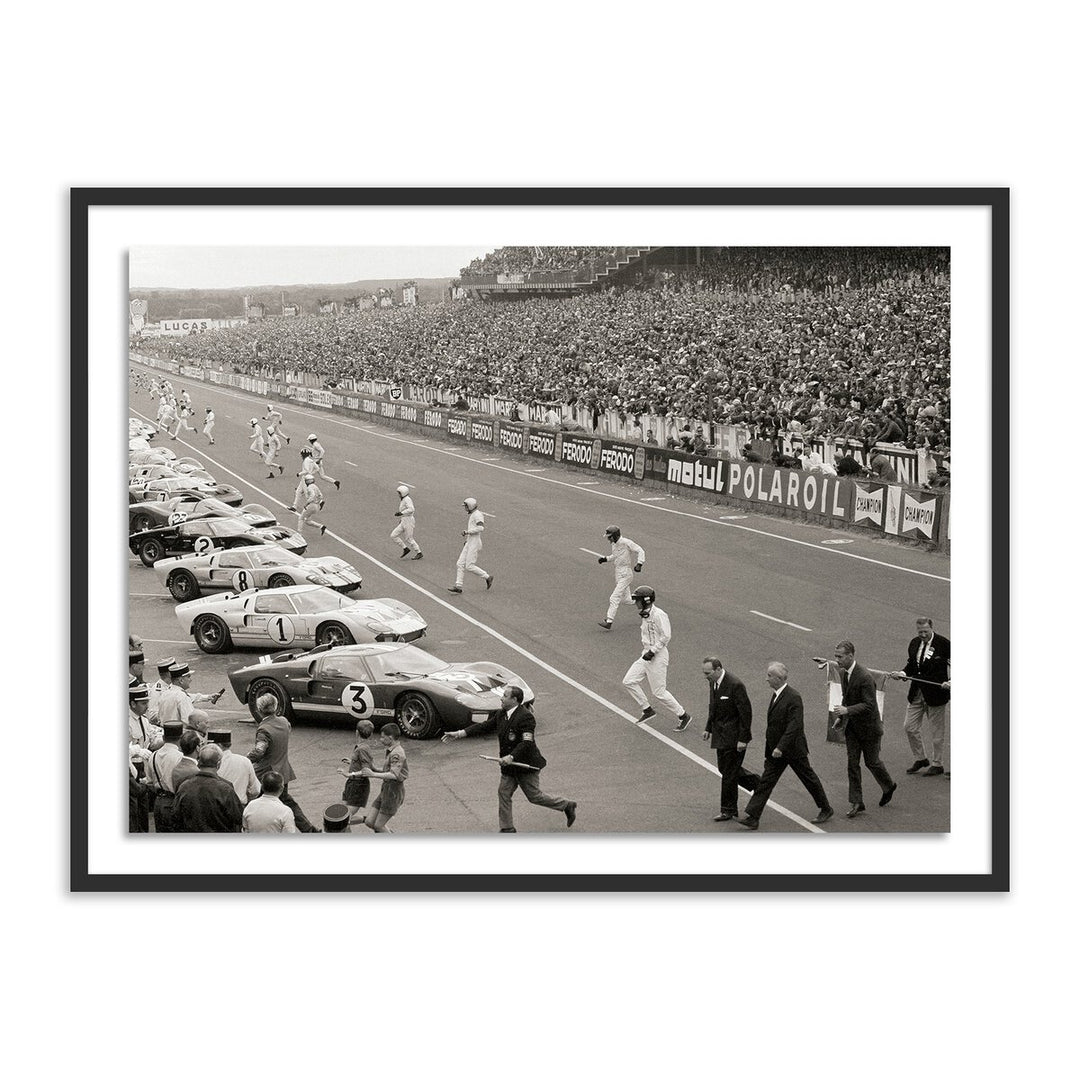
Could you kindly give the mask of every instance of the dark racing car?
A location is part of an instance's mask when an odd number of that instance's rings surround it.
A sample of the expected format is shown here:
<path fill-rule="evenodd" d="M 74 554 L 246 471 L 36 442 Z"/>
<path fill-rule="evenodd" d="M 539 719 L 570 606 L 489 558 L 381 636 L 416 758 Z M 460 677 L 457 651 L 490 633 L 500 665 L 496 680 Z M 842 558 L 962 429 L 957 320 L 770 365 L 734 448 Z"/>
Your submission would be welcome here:
<path fill-rule="evenodd" d="M 307 542 L 299 533 L 283 526 L 257 528 L 238 518 L 199 518 L 180 521 L 129 535 L 129 546 L 132 553 L 138 555 L 144 565 L 151 567 L 159 560 L 169 556 L 189 553 L 206 554 L 216 550 L 265 544 L 274 544 L 300 555 L 307 549 Z"/>
<path fill-rule="evenodd" d="M 482 722 L 501 707 L 502 688 L 509 683 L 522 688 L 526 705 L 535 697 L 526 682 L 506 667 L 490 662 L 448 663 L 413 645 L 400 643 L 371 643 L 333 648 L 324 646 L 305 651 L 264 656 L 259 663 L 228 672 L 235 695 L 256 717 L 255 701 L 264 693 L 276 696 L 280 712 L 290 720 L 302 717 L 356 721 L 367 717 L 378 727 L 391 720 L 397 721 L 405 735 L 417 739 L 433 737 L 443 731 L 457 730 L 473 722 Z"/>

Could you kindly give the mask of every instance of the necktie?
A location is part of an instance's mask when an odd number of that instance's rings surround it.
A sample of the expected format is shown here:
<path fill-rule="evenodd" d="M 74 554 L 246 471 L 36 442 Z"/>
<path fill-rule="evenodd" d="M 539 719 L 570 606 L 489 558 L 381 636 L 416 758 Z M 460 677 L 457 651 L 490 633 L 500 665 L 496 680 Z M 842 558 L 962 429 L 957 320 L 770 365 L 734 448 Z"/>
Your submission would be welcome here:
<path fill-rule="evenodd" d="M 919 650 L 917 662 L 920 668 L 923 661 L 925 651 L 926 647 L 926 642 L 927 641 L 923 640 Z"/>
<path fill-rule="evenodd" d="M 848 684 L 849 672 L 845 669 L 842 673 L 842 689 L 845 697 L 848 689 Z"/>

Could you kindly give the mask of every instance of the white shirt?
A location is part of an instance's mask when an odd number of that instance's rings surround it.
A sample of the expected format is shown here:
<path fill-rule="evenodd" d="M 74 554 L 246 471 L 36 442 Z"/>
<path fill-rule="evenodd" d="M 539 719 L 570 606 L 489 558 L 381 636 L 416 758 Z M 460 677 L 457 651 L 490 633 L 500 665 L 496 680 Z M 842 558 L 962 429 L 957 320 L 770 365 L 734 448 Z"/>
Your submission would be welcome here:
<path fill-rule="evenodd" d="M 168 742 L 154 752 L 146 767 L 146 776 L 152 780 L 159 783 L 168 791 L 173 791 L 171 780 L 174 767 L 184 756 L 176 744 Z"/>
<path fill-rule="evenodd" d="M 186 724 L 194 708 L 191 698 L 177 683 L 169 686 L 162 692 L 158 702 L 158 720 L 162 725 L 167 721 L 178 721 Z"/>
<path fill-rule="evenodd" d="M 410 496 L 406 495 L 401 498 L 398 513 L 403 517 L 414 517 L 415 513 L 415 508 Z"/>
<path fill-rule="evenodd" d="M 612 543 L 609 561 L 614 562 L 617 571 L 624 572 L 632 571 L 634 565 L 645 562 L 645 552 L 641 547 L 627 537 L 623 536 L 617 541 Z"/>
<path fill-rule="evenodd" d="M 774 691 L 773 698 L 773 704 L 786 688 L 788 684 L 785 682 L 781 687 Z"/>
<path fill-rule="evenodd" d="M 251 434 L 253 439 L 257 439 L 262 440 L 263 436 L 263 430 L 260 424 L 256 423 L 252 428 Z"/>
<path fill-rule="evenodd" d="M 313 483 L 304 485 L 304 506 L 317 505 L 323 501 L 323 495 L 317 484 Z"/>
<path fill-rule="evenodd" d="M 469 515 L 465 532 L 471 536 L 475 535 L 477 536 L 484 531 L 485 525 L 484 517 L 480 509 L 475 509 Z"/>
<path fill-rule="evenodd" d="M 276 795 L 263 794 L 247 805 L 244 809 L 242 831 L 250 833 L 297 833 L 293 811 L 282 803 Z"/>
<path fill-rule="evenodd" d="M 654 604 L 648 617 L 641 620 L 641 638 L 644 649 L 656 652 L 667 647 L 671 637 L 671 630 L 669 617 L 664 611 Z"/>
<path fill-rule="evenodd" d="M 222 760 L 218 768 L 218 775 L 229 782 L 243 805 L 261 794 L 261 785 L 256 776 L 252 762 L 246 756 L 234 754 L 231 750 L 224 750 Z"/>
<path fill-rule="evenodd" d="M 205 416 L 205 424 L 211 424 L 215 422 L 215 415 L 212 410 L 207 412 Z"/>
<path fill-rule="evenodd" d="M 313 456 L 316 463 L 321 462 L 326 452 L 320 442 L 316 441 L 312 443 L 308 442 L 313 452 Z"/>

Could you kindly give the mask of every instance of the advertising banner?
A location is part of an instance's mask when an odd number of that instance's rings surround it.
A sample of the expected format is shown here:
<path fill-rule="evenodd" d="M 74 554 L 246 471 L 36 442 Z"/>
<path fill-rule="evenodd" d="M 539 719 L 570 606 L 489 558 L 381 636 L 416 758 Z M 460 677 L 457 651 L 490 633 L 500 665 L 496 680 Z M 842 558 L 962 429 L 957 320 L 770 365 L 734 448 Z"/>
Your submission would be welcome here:
<path fill-rule="evenodd" d="M 677 484 L 682 487 L 723 493 L 725 489 L 726 470 L 730 464 L 715 458 L 708 458 L 682 452 L 653 449 L 647 456 L 647 476 Z"/>
<path fill-rule="evenodd" d="M 446 426 L 447 413 L 443 410 L 424 408 L 420 413 L 420 423 L 429 428 L 443 430 Z"/>
<path fill-rule="evenodd" d="M 821 517 L 834 522 L 850 521 L 853 489 L 851 482 L 817 473 L 783 469 L 772 466 L 739 462 L 727 462 L 724 469 L 725 477 L 723 494 L 749 501 L 764 503 Z"/>
<path fill-rule="evenodd" d="M 496 421 L 495 444 L 501 450 L 516 453 L 524 453 L 527 439 L 527 428 L 523 425 L 503 420 Z"/>
<path fill-rule="evenodd" d="M 488 420 L 483 420 L 471 419 L 469 423 L 469 435 L 470 441 L 493 444 L 494 440 L 494 426 L 492 421 Z"/>
<path fill-rule="evenodd" d="M 937 513 L 938 497 L 934 495 L 925 495 L 904 491 L 901 505 L 900 520 L 901 535 L 911 535 L 915 534 L 932 540 L 937 538 Z"/>
<path fill-rule="evenodd" d="M 447 416 L 446 427 L 447 434 L 456 439 L 464 440 L 468 438 L 469 428 L 469 422 L 468 418 L 459 414 L 451 414 Z"/>
<path fill-rule="evenodd" d="M 556 456 L 556 434 L 548 429 L 543 429 L 530 426 L 524 428 L 526 443 L 525 452 L 530 455 L 554 460 Z"/>
<path fill-rule="evenodd" d="M 854 488 L 851 524 L 879 532 L 883 531 L 885 524 L 885 517 L 888 504 L 888 485 L 864 481 L 852 480 Z"/>
<path fill-rule="evenodd" d="M 556 436 L 556 459 L 561 462 L 575 465 L 584 468 L 596 469 L 599 463 L 601 448 L 601 440 L 573 434 L 566 432 L 558 432 Z"/>
<path fill-rule="evenodd" d="M 645 476 L 645 449 L 643 444 L 601 440 L 601 447 L 596 467 L 602 471 L 640 480 Z"/>

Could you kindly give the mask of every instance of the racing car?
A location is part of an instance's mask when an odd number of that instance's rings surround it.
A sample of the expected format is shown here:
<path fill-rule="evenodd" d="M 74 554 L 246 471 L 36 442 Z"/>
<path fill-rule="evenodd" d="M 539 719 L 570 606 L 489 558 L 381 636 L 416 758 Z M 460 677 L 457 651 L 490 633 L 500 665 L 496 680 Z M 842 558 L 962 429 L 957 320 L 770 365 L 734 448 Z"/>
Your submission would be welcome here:
<path fill-rule="evenodd" d="M 376 643 L 298 652 L 294 651 L 264 657 L 256 664 L 228 672 L 235 695 L 257 718 L 255 702 L 263 693 L 276 696 L 280 712 L 290 720 L 299 716 L 354 721 L 367 717 L 378 727 L 391 720 L 397 721 L 405 735 L 418 740 L 487 720 L 501 706 L 501 692 L 508 683 L 523 688 L 525 705 L 535 698 L 526 682 L 506 667 L 492 662 L 448 663 L 413 645 L 394 643 Z"/>
<path fill-rule="evenodd" d="M 158 479 L 129 482 L 129 490 L 141 491 L 143 500 L 165 500 L 174 496 L 180 491 L 193 491 L 201 493 L 201 497 L 216 497 L 232 505 L 239 505 L 244 499 L 238 488 L 213 481 L 202 480 L 195 476 L 183 476 L 181 477 L 163 477 Z"/>
<path fill-rule="evenodd" d="M 329 587 L 345 594 L 361 589 L 362 577 L 350 564 L 336 557 L 302 558 L 276 545 L 268 545 L 235 549 L 202 555 L 178 556 L 157 561 L 152 569 L 177 601 L 185 602 L 199 597 L 204 590 L 232 589 L 239 593 L 252 588 L 279 588 L 299 584 L 311 584 Z"/>
<path fill-rule="evenodd" d="M 215 483 L 214 479 L 210 473 L 196 463 L 183 462 L 179 460 L 168 464 L 153 463 L 143 464 L 129 463 L 129 485 L 142 481 L 156 480 L 162 478 L 182 478 L 186 477 L 197 478 L 201 481 Z"/>
<path fill-rule="evenodd" d="M 256 589 L 193 600 L 176 606 L 176 614 L 185 632 L 191 634 L 199 648 L 208 653 L 223 653 L 232 646 L 281 648 L 292 644 L 341 646 L 358 642 L 417 640 L 426 632 L 427 625 L 417 612 L 402 602 L 387 598 L 370 600 L 352 599 L 326 586 L 306 584 L 270 589 Z"/>
<path fill-rule="evenodd" d="M 303 554 L 307 547 L 307 541 L 301 534 L 283 526 L 256 528 L 236 518 L 200 518 L 191 520 L 182 520 L 129 535 L 129 548 L 148 568 L 167 556 L 189 553 L 206 554 L 213 550 L 272 544 Z"/>
<path fill-rule="evenodd" d="M 148 443 L 143 440 L 134 440 L 144 444 L 138 447 L 129 447 L 129 464 L 169 464 L 177 460 L 177 456 L 174 451 L 164 447 L 150 448 Z"/>
<path fill-rule="evenodd" d="M 233 507 L 216 498 L 201 498 L 198 492 L 184 491 L 165 501 L 144 501 L 140 499 L 141 491 L 129 492 L 129 534 L 165 525 L 174 525 L 186 520 L 204 517 L 227 517 L 236 518 L 258 528 L 274 527 L 280 524 L 270 510 L 260 504 L 247 504 L 237 507 Z"/>
<path fill-rule="evenodd" d="M 134 417 L 129 417 L 129 440 L 135 438 L 140 438 L 148 440 L 152 438 L 156 435 L 158 430 L 156 426 L 144 420 Z"/>

